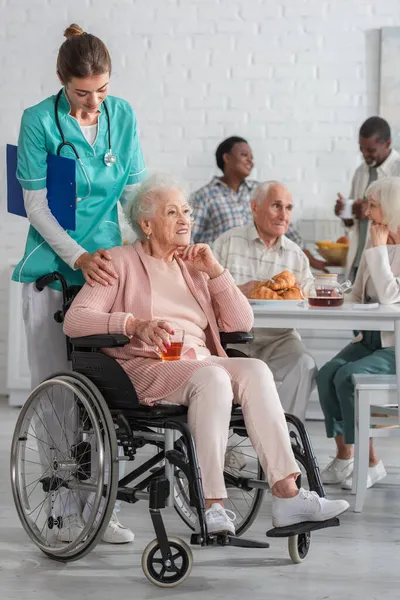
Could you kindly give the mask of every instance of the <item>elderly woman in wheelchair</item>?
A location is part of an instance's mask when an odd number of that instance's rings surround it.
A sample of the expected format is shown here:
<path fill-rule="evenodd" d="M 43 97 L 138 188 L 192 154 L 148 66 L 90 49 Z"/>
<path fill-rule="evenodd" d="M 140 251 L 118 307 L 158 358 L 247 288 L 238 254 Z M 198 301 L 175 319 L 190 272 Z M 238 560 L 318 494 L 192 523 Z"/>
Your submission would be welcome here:
<path fill-rule="evenodd" d="M 235 533 L 234 520 L 223 507 L 227 494 L 224 478 L 224 464 L 233 402 L 241 407 L 247 432 L 272 491 L 272 519 L 274 527 L 285 527 L 304 522 L 319 522 L 331 519 L 345 511 L 349 505 L 345 500 L 330 501 L 296 485 L 299 468 L 294 456 L 285 418 L 271 373 L 265 363 L 256 359 L 228 357 L 221 344 L 219 332 L 249 331 L 253 324 L 253 314 L 247 300 L 236 286 L 230 274 L 216 260 L 209 246 L 202 244 L 190 245 L 191 211 L 182 188 L 172 181 L 155 176 L 150 178 L 137 189 L 125 207 L 125 213 L 138 238 L 134 244 L 111 249 L 113 266 L 118 276 L 114 284 L 106 286 L 86 284 L 74 300 L 65 317 L 64 330 L 69 337 L 86 336 L 103 333 L 128 335 L 130 343 L 123 347 L 103 350 L 120 364 L 132 382 L 142 405 L 154 406 L 161 401 L 186 406 L 189 429 L 193 435 L 201 473 L 206 504 L 205 518 L 209 533 Z M 179 360 L 162 360 L 162 355 L 170 347 L 175 328 L 185 331 L 184 343 Z"/>

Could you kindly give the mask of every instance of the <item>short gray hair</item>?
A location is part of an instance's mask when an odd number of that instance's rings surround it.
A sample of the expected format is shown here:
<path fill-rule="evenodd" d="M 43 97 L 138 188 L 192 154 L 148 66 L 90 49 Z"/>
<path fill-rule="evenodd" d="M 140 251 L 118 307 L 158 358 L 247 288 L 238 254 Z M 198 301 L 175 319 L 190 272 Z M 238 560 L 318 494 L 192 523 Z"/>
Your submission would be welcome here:
<path fill-rule="evenodd" d="M 163 192 L 173 189 L 181 191 L 187 197 L 187 188 L 183 183 L 172 177 L 164 174 L 157 173 L 151 175 L 141 183 L 136 186 L 134 190 L 125 196 L 125 202 L 123 208 L 126 219 L 132 229 L 140 240 L 146 239 L 139 221 L 153 217 L 156 211 L 157 204 Z"/>
<path fill-rule="evenodd" d="M 276 186 L 279 185 L 279 186 L 284 185 L 277 181 L 271 180 L 270 181 L 266 181 L 262 183 L 257 186 L 252 197 L 252 200 L 256 200 L 257 204 L 261 205 L 271 188 Z"/>
<path fill-rule="evenodd" d="M 383 178 L 376 181 L 369 185 L 366 191 L 367 198 L 372 197 L 381 208 L 383 219 L 383 224 L 387 225 L 391 231 L 396 232 L 400 225 L 400 177 L 391 177 L 389 178 Z"/>

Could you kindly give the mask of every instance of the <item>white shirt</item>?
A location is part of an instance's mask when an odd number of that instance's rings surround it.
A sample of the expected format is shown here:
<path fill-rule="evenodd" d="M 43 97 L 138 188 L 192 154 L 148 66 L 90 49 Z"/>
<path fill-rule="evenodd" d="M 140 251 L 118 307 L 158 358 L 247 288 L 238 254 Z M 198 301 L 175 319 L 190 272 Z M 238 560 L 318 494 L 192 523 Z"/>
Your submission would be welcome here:
<path fill-rule="evenodd" d="M 358 200 L 364 198 L 365 193 L 369 180 L 369 167 L 364 161 L 356 170 L 354 174 L 349 199 Z M 400 154 L 393 148 L 388 157 L 377 169 L 377 180 L 387 177 L 396 177 L 400 176 Z M 346 278 L 350 274 L 357 252 L 359 240 L 359 225 L 358 220 L 354 220 L 354 225 L 350 231 L 350 245 L 347 257 L 346 266 Z M 366 245 L 369 236 L 367 235 L 365 242 Z"/>
<path fill-rule="evenodd" d="M 84 136 L 90 145 L 93 146 L 93 145 L 96 140 L 98 128 L 98 124 L 96 122 L 95 124 L 87 126 L 80 125 L 81 130 Z"/>
<path fill-rule="evenodd" d="M 376 301 L 384 305 L 400 305 L 400 245 L 388 245 L 386 246 L 370 247 L 365 250 L 363 254 L 357 276 L 352 289 L 351 300 L 356 303 L 366 303 L 368 295 L 374 301 L 374 291 L 369 280 L 370 278 L 376 291 Z M 382 347 L 391 347 L 395 345 L 395 337 L 393 332 L 389 332 L 381 331 Z"/>
<path fill-rule="evenodd" d="M 365 288 L 365 299 L 366 303 L 374 303 L 379 302 L 379 299 L 377 289 L 374 282 L 371 277 L 367 279 L 367 280 Z"/>
<path fill-rule="evenodd" d="M 241 285 L 251 280 L 264 280 L 269 279 L 286 269 L 294 273 L 297 283 L 301 284 L 307 279 L 313 278 L 308 259 L 298 245 L 290 240 L 285 236 L 281 236 L 272 248 L 267 248 L 259 235 L 254 223 L 229 230 L 216 239 L 213 245 L 214 254 L 222 266 L 230 271 L 237 285 Z"/>
<path fill-rule="evenodd" d="M 354 174 L 349 198 L 355 200 L 363 199 L 369 180 L 369 166 L 363 161 L 356 170 Z M 392 149 L 388 157 L 377 169 L 377 180 L 387 177 L 393 177 L 400 176 L 400 154 L 394 149 Z"/>

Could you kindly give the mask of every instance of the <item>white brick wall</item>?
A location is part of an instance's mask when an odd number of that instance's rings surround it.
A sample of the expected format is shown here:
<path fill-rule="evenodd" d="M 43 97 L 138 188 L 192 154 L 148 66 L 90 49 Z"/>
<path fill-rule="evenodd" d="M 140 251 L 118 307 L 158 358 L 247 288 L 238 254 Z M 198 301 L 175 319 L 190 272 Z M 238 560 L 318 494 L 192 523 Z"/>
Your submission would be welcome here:
<path fill-rule="evenodd" d="M 24 108 L 55 92 L 59 88 L 55 73 L 55 60 L 64 27 L 74 20 L 106 41 L 112 53 L 114 68 L 112 92 L 129 100 L 136 109 L 140 126 L 142 143 L 149 168 L 175 171 L 188 180 L 192 188 L 200 186 L 215 172 L 213 152 L 219 140 L 231 134 L 238 134 L 248 138 L 254 149 L 257 168 L 254 176 L 261 178 L 278 178 L 288 182 L 294 193 L 298 214 L 330 213 L 336 191 L 348 191 L 351 174 L 358 161 L 356 140 L 357 130 L 363 119 L 377 111 L 379 70 L 379 27 L 400 25 L 400 0 L 67 0 L 0 0 L 0 166 L 0 393 L 5 391 L 8 275 L 8 263 L 21 256 L 26 228 L 24 220 L 8 216 L 5 211 L 4 144 L 16 141 L 21 113 Z"/>

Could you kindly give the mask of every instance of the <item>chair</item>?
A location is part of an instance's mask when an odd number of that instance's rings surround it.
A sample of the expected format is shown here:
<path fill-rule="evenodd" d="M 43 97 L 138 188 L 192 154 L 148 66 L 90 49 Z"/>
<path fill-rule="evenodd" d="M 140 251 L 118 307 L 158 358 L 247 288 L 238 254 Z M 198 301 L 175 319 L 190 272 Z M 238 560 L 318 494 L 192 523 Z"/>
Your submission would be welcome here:
<path fill-rule="evenodd" d="M 369 438 L 400 436 L 400 415 L 397 397 L 397 383 L 395 375 L 382 375 L 354 374 L 353 379 L 355 386 L 355 453 L 352 494 L 356 494 L 354 512 L 362 512 L 366 494 L 369 459 Z"/>

